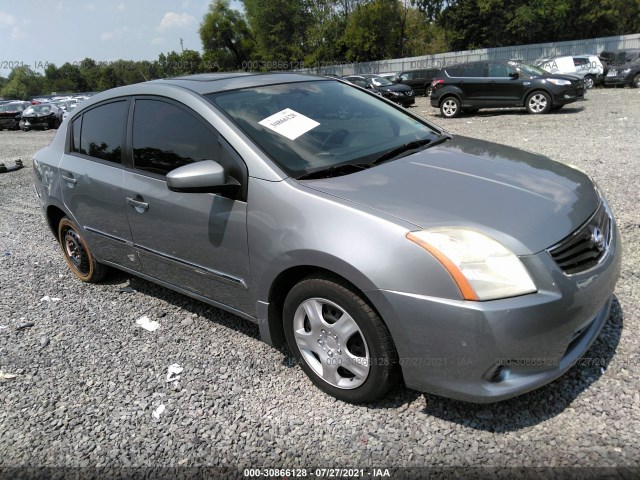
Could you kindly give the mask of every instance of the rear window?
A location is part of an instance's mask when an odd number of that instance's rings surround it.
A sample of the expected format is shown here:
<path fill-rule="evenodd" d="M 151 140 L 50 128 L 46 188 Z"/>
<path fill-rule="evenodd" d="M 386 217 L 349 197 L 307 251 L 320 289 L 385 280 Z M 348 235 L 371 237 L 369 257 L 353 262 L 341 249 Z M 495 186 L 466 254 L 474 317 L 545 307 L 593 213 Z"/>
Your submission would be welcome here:
<path fill-rule="evenodd" d="M 93 108 L 82 115 L 82 122 L 79 153 L 100 159 L 116 163 L 121 163 L 122 145 L 126 124 L 126 119 L 128 111 L 128 101 L 122 100 Z M 74 135 L 76 125 L 74 120 Z"/>

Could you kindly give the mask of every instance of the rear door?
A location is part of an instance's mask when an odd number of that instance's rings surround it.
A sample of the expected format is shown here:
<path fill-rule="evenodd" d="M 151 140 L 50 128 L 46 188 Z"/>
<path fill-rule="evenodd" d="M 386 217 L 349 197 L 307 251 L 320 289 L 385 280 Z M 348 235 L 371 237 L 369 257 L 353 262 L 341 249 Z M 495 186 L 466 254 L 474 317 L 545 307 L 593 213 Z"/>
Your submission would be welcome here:
<path fill-rule="evenodd" d="M 457 86 L 463 93 L 462 102 L 464 106 L 484 106 L 487 102 L 487 90 L 486 63 L 482 62 L 474 62 L 476 63 L 462 64 L 447 69 L 448 73 L 455 75 L 448 83 Z"/>
<path fill-rule="evenodd" d="M 122 98 L 93 107 L 74 119 L 69 127 L 71 131 L 68 145 L 60 164 L 61 187 L 64 204 L 84 231 L 87 240 L 96 258 L 102 261 L 115 263 L 137 271 L 140 265 L 133 249 L 133 244 L 122 194 L 123 173 L 122 156 L 129 105 L 129 98 Z"/>
<path fill-rule="evenodd" d="M 140 257 L 144 273 L 160 280 L 246 312 L 251 309 L 247 286 L 249 275 L 249 264 L 246 219 L 247 212 L 246 191 L 248 176 L 244 162 L 210 124 L 184 105 L 158 97 L 139 97 L 134 99 L 129 136 L 131 148 L 127 154 L 130 168 L 125 174 L 123 188 L 128 216 L 136 251 Z M 236 198 L 228 198 L 218 194 L 204 193 L 181 193 L 170 191 L 166 183 L 166 173 L 185 164 L 209 159 L 219 162 L 231 175 L 242 183 L 243 188 Z"/>

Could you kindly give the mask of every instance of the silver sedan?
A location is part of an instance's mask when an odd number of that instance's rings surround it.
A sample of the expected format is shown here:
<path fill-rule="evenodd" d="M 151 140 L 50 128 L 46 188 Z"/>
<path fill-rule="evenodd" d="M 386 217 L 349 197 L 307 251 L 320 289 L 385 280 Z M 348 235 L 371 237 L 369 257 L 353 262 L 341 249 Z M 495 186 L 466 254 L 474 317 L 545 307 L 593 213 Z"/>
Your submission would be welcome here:
<path fill-rule="evenodd" d="M 615 221 L 603 194 L 584 173 L 541 156 L 479 140 L 452 135 L 387 100 L 339 80 L 293 74 L 207 74 L 131 85 L 97 94 L 69 114 L 50 146 L 35 154 L 36 189 L 44 214 L 71 271 L 83 282 L 99 282 L 112 266 L 221 308 L 258 324 L 262 339 L 273 346 L 286 342 L 291 353 L 314 384 L 329 394 L 347 402 L 368 402 L 383 395 L 395 381 L 411 388 L 475 402 L 489 402 L 509 398 L 548 383 L 570 368 L 595 340 L 608 316 L 612 293 L 620 271 L 621 251 Z"/>

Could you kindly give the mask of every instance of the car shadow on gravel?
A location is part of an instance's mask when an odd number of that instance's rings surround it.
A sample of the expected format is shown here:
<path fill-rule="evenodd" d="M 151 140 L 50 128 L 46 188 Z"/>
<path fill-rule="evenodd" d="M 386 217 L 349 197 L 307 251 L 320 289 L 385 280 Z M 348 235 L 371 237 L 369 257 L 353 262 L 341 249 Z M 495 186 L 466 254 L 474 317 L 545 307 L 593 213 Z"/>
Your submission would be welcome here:
<path fill-rule="evenodd" d="M 183 310 L 185 314 L 194 314 L 206 319 L 211 322 L 231 329 L 260 341 L 258 326 L 252 322 L 201 301 L 192 298 L 141 278 L 116 269 L 111 269 L 109 276 L 100 284 L 110 286 L 117 291 L 123 290 L 121 295 L 129 295 L 133 293 L 128 288 L 132 289 L 136 292 L 153 297 Z"/>
<path fill-rule="evenodd" d="M 621 336 L 624 320 L 623 312 L 615 294 L 609 317 L 600 334 L 584 356 L 568 371 L 558 379 L 543 387 L 510 400 L 488 404 L 474 404 L 425 394 L 426 407 L 422 412 L 428 415 L 476 429 L 491 432 L 508 432 L 518 430 L 538 424 L 561 413 L 584 391 L 597 381 L 605 372 L 613 359 Z"/>
<path fill-rule="evenodd" d="M 483 109 L 478 112 L 471 114 L 462 114 L 457 119 L 453 119 L 453 121 L 461 119 L 468 119 L 490 117 L 499 116 L 526 117 L 533 116 L 524 109 L 515 108 L 517 109 L 506 108 L 504 109 Z M 583 112 L 585 108 L 583 105 L 579 104 L 574 106 L 571 103 L 571 106 L 565 106 L 560 109 L 550 111 L 547 115 L 578 114 Z M 444 117 L 440 114 L 435 115 L 440 119 L 444 119 Z"/>

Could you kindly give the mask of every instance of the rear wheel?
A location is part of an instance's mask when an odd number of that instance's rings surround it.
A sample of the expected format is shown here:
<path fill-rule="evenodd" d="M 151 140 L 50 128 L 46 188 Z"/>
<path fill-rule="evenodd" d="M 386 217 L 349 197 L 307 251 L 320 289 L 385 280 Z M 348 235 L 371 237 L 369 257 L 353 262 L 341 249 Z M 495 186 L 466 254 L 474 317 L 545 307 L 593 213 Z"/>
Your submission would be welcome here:
<path fill-rule="evenodd" d="M 292 288 L 286 298 L 283 311 L 285 334 L 291 352 L 303 370 L 315 385 L 325 392 L 340 400 L 352 403 L 369 402 L 385 394 L 394 382 L 397 359 L 395 348 L 390 334 L 386 326 L 367 302 L 347 284 L 329 277 L 306 278 Z"/>
<path fill-rule="evenodd" d="M 538 114 L 547 113 L 551 108 L 551 101 L 550 97 L 546 92 L 542 91 L 537 91 L 530 94 L 527 98 L 526 103 L 526 107 L 528 112 L 534 114 Z"/>
<path fill-rule="evenodd" d="M 461 108 L 461 106 L 459 101 L 456 97 L 451 96 L 447 97 L 441 102 L 440 107 L 441 114 L 446 118 L 453 118 L 459 116 Z"/>
<path fill-rule="evenodd" d="M 108 271 L 106 266 L 101 264 L 95 260 L 79 228 L 68 217 L 63 217 L 58 226 L 58 236 L 63 252 L 65 260 L 73 274 L 82 281 L 90 283 L 96 283 L 102 280 Z"/>

